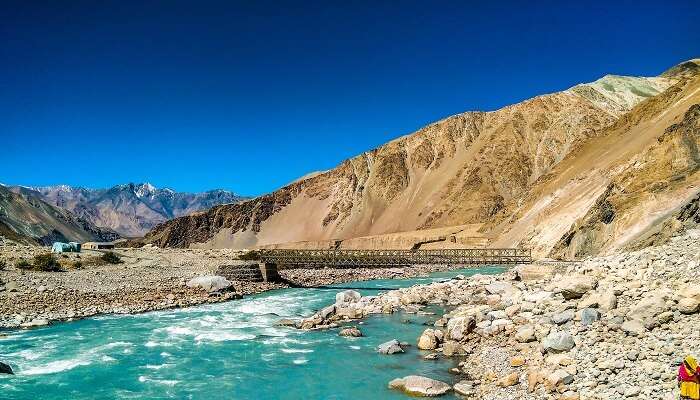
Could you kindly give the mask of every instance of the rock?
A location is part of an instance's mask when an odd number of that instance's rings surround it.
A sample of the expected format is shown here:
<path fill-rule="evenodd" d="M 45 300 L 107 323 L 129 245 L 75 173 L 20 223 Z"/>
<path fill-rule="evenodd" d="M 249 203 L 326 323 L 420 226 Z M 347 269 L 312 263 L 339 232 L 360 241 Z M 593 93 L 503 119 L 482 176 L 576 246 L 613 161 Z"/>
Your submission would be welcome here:
<path fill-rule="evenodd" d="M 20 327 L 25 328 L 32 328 L 46 326 L 50 323 L 48 319 L 40 318 L 35 318 L 28 322 L 25 322 L 21 324 L 20 323 Z"/>
<path fill-rule="evenodd" d="M 476 326 L 476 322 L 474 318 L 470 316 L 466 316 L 462 317 L 455 317 L 449 320 L 447 326 L 447 337 L 451 339 L 459 341 L 465 338 L 468 334 L 472 332 Z"/>
<path fill-rule="evenodd" d="M 296 321 L 287 318 L 283 318 L 278 321 L 276 325 L 278 326 L 295 327 L 296 327 Z"/>
<path fill-rule="evenodd" d="M 497 381 L 497 385 L 501 387 L 508 387 L 516 385 L 519 381 L 519 376 L 517 372 L 514 372 L 501 378 Z"/>
<path fill-rule="evenodd" d="M 432 329 L 426 329 L 421 335 L 418 341 L 417 347 L 422 350 L 432 350 L 438 347 L 438 341 L 435 335 L 435 331 Z"/>
<path fill-rule="evenodd" d="M 515 335 L 516 340 L 521 343 L 525 343 L 534 342 L 536 339 L 535 329 L 530 325 L 526 325 L 518 329 Z"/>
<path fill-rule="evenodd" d="M 398 353 L 403 353 L 404 351 L 400 344 L 401 343 L 396 339 L 380 344 L 377 348 L 377 352 L 381 354 L 386 354 L 388 355 Z"/>
<path fill-rule="evenodd" d="M 557 325 L 562 325 L 574 319 L 575 315 L 574 311 L 572 310 L 567 310 L 560 313 L 554 314 L 551 318 L 552 322 Z"/>
<path fill-rule="evenodd" d="M 637 320 L 628 320 L 623 323 L 620 328 L 625 332 L 630 335 L 634 336 L 638 336 L 642 334 L 647 331 L 644 324 Z"/>
<path fill-rule="evenodd" d="M 692 314 L 697 313 L 700 308 L 700 301 L 694 298 L 690 297 L 686 297 L 681 299 L 678 304 L 678 311 L 684 314 Z"/>
<path fill-rule="evenodd" d="M 336 304 L 351 303 L 355 303 L 359 301 L 362 297 L 360 293 L 354 290 L 346 290 L 336 294 Z"/>
<path fill-rule="evenodd" d="M 335 305 L 329 305 L 319 310 L 318 314 L 322 319 L 326 319 L 337 311 Z"/>
<path fill-rule="evenodd" d="M 362 337 L 363 335 L 361 331 L 356 327 L 352 326 L 354 327 L 348 327 L 341 329 L 338 335 L 344 337 Z"/>
<path fill-rule="evenodd" d="M 8 364 L 1 362 L 0 363 L 0 374 L 9 374 L 13 375 L 14 373 L 12 369 Z"/>
<path fill-rule="evenodd" d="M 570 373 L 563 369 L 559 369 L 547 376 L 547 383 L 552 387 L 556 387 L 561 384 L 567 385 L 573 382 L 574 378 Z"/>
<path fill-rule="evenodd" d="M 449 340 L 444 342 L 442 346 L 443 352 L 443 353 L 446 357 L 450 357 L 456 354 L 462 354 L 464 350 L 462 345 L 459 342 L 451 340 Z"/>
<path fill-rule="evenodd" d="M 592 324 L 600 319 L 600 313 L 598 310 L 591 308 L 583 308 L 580 312 L 581 323 L 586 326 Z"/>
<path fill-rule="evenodd" d="M 18 284 L 16 282 L 12 281 L 9 281 L 5 283 L 5 290 L 8 292 L 18 292 L 20 288 Z"/>
<path fill-rule="evenodd" d="M 524 365 L 525 365 L 526 361 L 522 356 L 517 356 L 512 358 L 511 357 L 510 363 L 511 367 L 520 367 Z"/>
<path fill-rule="evenodd" d="M 484 287 L 487 292 L 491 294 L 495 294 L 510 297 L 521 291 L 510 283 L 502 281 L 498 281 L 488 285 Z"/>
<path fill-rule="evenodd" d="M 679 296 L 683 298 L 692 298 L 700 302 L 700 286 L 696 283 L 690 283 L 692 284 L 685 285 L 679 292 Z"/>
<path fill-rule="evenodd" d="M 459 382 L 454 385 L 453 390 L 458 394 L 462 396 L 468 397 L 473 396 L 476 394 L 474 387 L 469 381 L 464 380 Z"/>
<path fill-rule="evenodd" d="M 208 276 L 202 276 L 196 277 L 188 281 L 186 285 L 192 288 L 199 288 L 211 293 L 216 292 L 232 289 L 232 283 L 225 278 L 221 276 L 215 275 L 210 275 Z"/>
<path fill-rule="evenodd" d="M 545 351 L 557 353 L 571 350 L 575 345 L 573 337 L 567 332 L 560 332 L 554 331 L 549 334 L 543 341 L 543 347 Z"/>
<path fill-rule="evenodd" d="M 593 277 L 584 275 L 569 275 L 561 278 L 557 284 L 557 291 L 563 295 L 567 300 L 580 298 L 589 291 L 597 287 L 597 282 Z"/>
<path fill-rule="evenodd" d="M 647 321 L 654 321 L 657 316 L 668 310 L 668 307 L 664 298 L 663 294 L 657 292 L 653 292 L 631 307 L 628 316 L 629 319 L 633 319 L 647 323 Z"/>
<path fill-rule="evenodd" d="M 603 312 L 607 312 L 617 308 L 617 297 L 614 291 L 610 290 L 609 291 L 592 293 L 588 295 L 581 300 L 578 305 L 578 309 L 591 308 L 597 308 Z"/>
<path fill-rule="evenodd" d="M 411 375 L 402 378 L 398 378 L 391 381 L 388 386 L 391 389 L 399 390 L 409 395 L 420 397 L 434 397 L 443 395 L 450 391 L 451 387 L 446 383 L 425 377 L 415 375 Z"/>

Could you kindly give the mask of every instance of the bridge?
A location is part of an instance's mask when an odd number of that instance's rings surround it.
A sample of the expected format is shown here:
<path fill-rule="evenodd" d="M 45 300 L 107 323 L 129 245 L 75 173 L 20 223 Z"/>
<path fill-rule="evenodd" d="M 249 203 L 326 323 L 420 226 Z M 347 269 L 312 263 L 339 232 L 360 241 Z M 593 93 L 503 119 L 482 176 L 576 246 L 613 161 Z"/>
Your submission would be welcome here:
<path fill-rule="evenodd" d="M 424 250 L 341 250 L 337 249 L 317 250 L 273 249 L 260 251 L 261 272 L 265 281 L 279 280 L 278 270 L 282 268 L 321 268 L 325 267 L 340 268 L 367 267 L 403 267 L 413 265 L 443 264 L 448 265 L 493 265 L 532 263 L 531 251 L 527 249 L 511 248 L 479 248 L 475 249 L 446 249 Z"/>

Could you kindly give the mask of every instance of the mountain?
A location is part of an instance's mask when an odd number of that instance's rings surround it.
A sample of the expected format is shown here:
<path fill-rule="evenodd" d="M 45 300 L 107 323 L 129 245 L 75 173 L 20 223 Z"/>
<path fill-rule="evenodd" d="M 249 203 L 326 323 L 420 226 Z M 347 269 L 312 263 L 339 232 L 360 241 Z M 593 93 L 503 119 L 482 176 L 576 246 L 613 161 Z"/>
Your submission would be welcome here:
<path fill-rule="evenodd" d="M 68 211 L 45 202 L 31 190 L 20 190 L 13 192 L 4 186 L 0 185 L 0 236 L 23 243 L 48 245 L 55 241 L 110 241 L 119 238 L 118 234 L 107 229 L 97 227 L 90 222 L 76 216 Z"/>
<path fill-rule="evenodd" d="M 217 205 L 238 202 L 244 198 L 228 191 L 216 190 L 199 193 L 190 193 L 176 192 L 167 188 L 159 189 L 148 183 L 137 184 L 129 183 L 106 189 L 89 189 L 64 185 L 28 188 L 15 186 L 10 189 L 17 191 L 21 189 L 31 191 L 46 202 L 65 209 L 97 226 L 108 228 L 126 237 L 134 237 L 141 236 L 154 226 L 170 219 L 207 209 Z"/>
<path fill-rule="evenodd" d="M 175 219 L 159 225 L 146 235 L 145 240 L 162 246 L 247 247 L 304 241 L 330 241 L 432 228 L 470 225 L 492 246 L 527 246 L 538 256 L 570 257 L 609 251 L 655 237 L 652 232 L 687 205 L 697 193 L 694 154 L 693 104 L 700 103 L 698 87 L 699 60 L 687 61 L 656 77 L 605 76 L 595 82 L 577 85 L 565 91 L 540 96 L 491 112 L 468 112 L 449 117 L 344 162 L 331 170 L 297 181 L 267 195 L 237 204 L 216 206 L 206 212 Z M 686 222 L 672 224 L 678 230 Z"/>

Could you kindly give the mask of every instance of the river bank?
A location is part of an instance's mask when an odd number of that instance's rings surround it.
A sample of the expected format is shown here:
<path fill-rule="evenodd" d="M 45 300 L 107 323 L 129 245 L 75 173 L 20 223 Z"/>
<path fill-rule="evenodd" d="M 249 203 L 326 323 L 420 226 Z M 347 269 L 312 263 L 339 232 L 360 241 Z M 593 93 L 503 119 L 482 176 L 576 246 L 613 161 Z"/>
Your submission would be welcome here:
<path fill-rule="evenodd" d="M 122 264 L 93 266 L 85 264 L 81 269 L 68 268 L 62 272 L 44 272 L 20 270 L 13 266 L 21 259 L 30 260 L 36 255 L 48 252 L 47 248 L 35 246 L 0 246 L 0 260 L 6 263 L 5 270 L 0 270 L 0 329 L 29 328 L 44 326 L 53 322 L 79 319 L 104 314 L 131 314 L 217 303 L 271 290 L 291 287 L 295 285 L 312 286 L 386 278 L 407 278 L 456 268 L 452 266 L 416 266 L 408 268 L 314 269 L 281 270 L 281 275 L 288 283 L 249 282 L 232 280 L 231 290 L 211 293 L 200 289 L 186 286 L 189 280 L 198 276 L 217 275 L 221 266 L 242 263 L 236 260 L 240 253 L 232 250 L 166 249 L 151 248 L 114 250 L 122 259 Z M 102 253 L 84 252 L 80 254 L 69 253 L 59 258 L 68 265 L 78 260 L 87 260 Z"/>
<path fill-rule="evenodd" d="M 291 399 L 321 398 L 399 400 L 405 396 L 386 387 L 386 381 L 412 373 L 452 382 L 449 369 L 456 365 L 449 359 L 424 360 L 427 352 L 410 345 L 402 353 L 388 355 L 376 353 L 380 344 L 392 339 L 409 343 L 437 318 L 432 313 L 443 313 L 441 306 L 429 307 L 421 314 L 397 312 L 390 315 L 371 316 L 354 324 L 362 330 L 364 337 L 345 337 L 338 335 L 340 329 L 308 332 L 278 325 L 280 319 L 298 319 L 321 308 L 347 287 L 352 287 L 366 297 L 390 289 L 447 280 L 457 275 L 503 272 L 503 268 L 481 268 L 437 273 L 421 278 L 374 280 L 321 289 L 289 288 L 251 295 L 235 301 L 132 315 L 106 315 L 28 330 L 13 330 L 0 337 L 1 361 L 8 363 L 17 375 L 0 375 L 0 389 L 4 399 L 61 398 L 83 399 L 100 398 L 167 398 L 258 399 L 262 398 Z"/>
<path fill-rule="evenodd" d="M 700 324 L 700 286 L 696 280 L 700 260 L 700 231 L 693 230 L 665 245 L 585 260 L 579 264 L 572 264 L 560 271 L 542 266 L 524 266 L 515 271 L 498 276 L 477 276 L 467 279 L 421 285 L 388 292 L 375 297 L 358 297 L 348 293 L 316 313 L 299 321 L 298 326 L 307 329 L 321 328 L 378 314 L 388 314 L 408 310 L 415 311 L 436 304 L 453 308 L 413 339 L 412 343 L 432 353 L 428 358 L 452 358 L 459 366 L 453 370 L 460 381 L 444 389 L 481 399 L 562 399 L 674 399 L 678 397 L 676 379 L 677 366 L 687 354 L 699 355 L 700 343 L 697 328 Z M 400 390 L 404 381 L 394 381 L 390 385 Z M 432 387 L 445 387 L 437 382 Z"/>

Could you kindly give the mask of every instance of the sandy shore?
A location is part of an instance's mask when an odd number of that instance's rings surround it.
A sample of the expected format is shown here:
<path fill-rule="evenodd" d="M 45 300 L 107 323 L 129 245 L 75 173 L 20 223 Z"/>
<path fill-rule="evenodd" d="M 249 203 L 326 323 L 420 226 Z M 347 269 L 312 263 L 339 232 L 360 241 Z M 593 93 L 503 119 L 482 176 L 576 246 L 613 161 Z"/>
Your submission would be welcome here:
<path fill-rule="evenodd" d="M 448 266 L 422 266 L 394 269 L 379 268 L 345 269 L 301 269 L 283 270 L 279 273 L 288 283 L 276 283 L 231 281 L 235 290 L 221 293 L 211 293 L 186 286 L 186 282 L 194 277 L 216 274 L 221 266 L 244 262 L 237 260 L 239 253 L 233 250 L 173 249 L 118 249 L 114 251 L 121 256 L 123 263 L 114 265 L 90 265 L 90 261 L 102 253 L 86 251 L 79 254 L 67 254 L 58 258 L 66 266 L 64 272 L 43 272 L 20 270 L 14 266 L 20 259 L 31 260 L 35 255 L 48 252 L 48 248 L 32 246 L 0 246 L 0 260 L 5 262 L 6 268 L 0 272 L 0 329 L 43 326 L 52 322 L 84 318 L 101 314 L 120 313 L 137 313 L 233 300 L 243 296 L 291 286 L 313 286 L 385 278 L 405 278 L 452 268 Z M 83 265 L 79 270 L 70 266 L 80 260 Z"/>

